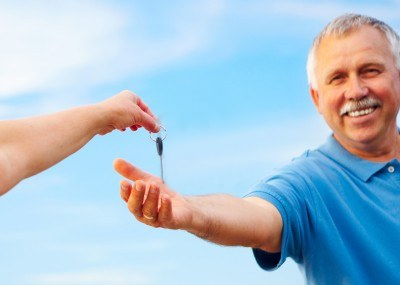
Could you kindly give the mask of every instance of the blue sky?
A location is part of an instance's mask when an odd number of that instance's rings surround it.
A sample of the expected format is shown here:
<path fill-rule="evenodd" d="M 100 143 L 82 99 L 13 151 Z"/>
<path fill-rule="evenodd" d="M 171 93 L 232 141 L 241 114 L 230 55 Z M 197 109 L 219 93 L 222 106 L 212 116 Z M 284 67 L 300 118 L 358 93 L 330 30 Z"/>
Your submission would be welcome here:
<path fill-rule="evenodd" d="M 168 136 L 164 143 L 164 173 L 166 182 L 173 188 L 188 196 L 212 193 L 229 193 L 236 196 L 243 196 L 249 188 L 272 170 L 308 149 L 323 143 L 329 131 L 313 106 L 309 97 L 305 69 L 306 56 L 313 37 L 331 19 L 345 12 L 365 13 L 385 21 L 399 32 L 400 28 L 400 1 L 235 1 L 212 0 L 204 1 L 21 1 L 0 1 L 0 119 L 9 119 L 48 113 L 79 105 L 98 102 L 125 89 L 133 90 L 148 103 L 167 129 Z M 258 268 L 249 248 L 223 247 L 203 241 L 184 232 L 149 228 L 136 222 L 120 199 L 118 188 L 120 177 L 112 170 L 112 160 L 121 157 L 152 173 L 159 174 L 159 161 L 154 144 L 144 130 L 136 132 L 115 132 L 103 137 L 95 137 L 85 148 L 49 170 L 24 181 L 0 199 L 0 279 L 2 284 L 81 285 L 96 284 L 139 285 L 168 284 L 303 284 L 302 275 L 290 259 L 279 270 L 269 273 Z"/>

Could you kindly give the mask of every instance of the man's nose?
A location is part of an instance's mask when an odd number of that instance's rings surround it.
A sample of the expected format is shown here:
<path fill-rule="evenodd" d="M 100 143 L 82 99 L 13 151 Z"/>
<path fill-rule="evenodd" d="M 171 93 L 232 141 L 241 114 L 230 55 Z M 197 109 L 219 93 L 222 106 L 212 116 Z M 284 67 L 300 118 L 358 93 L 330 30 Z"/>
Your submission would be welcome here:
<path fill-rule="evenodd" d="M 361 79 L 359 77 L 355 76 L 354 77 L 350 77 L 347 83 L 349 83 L 347 85 L 345 97 L 348 99 L 352 99 L 356 100 L 364 97 L 368 95 L 369 90 L 365 83 L 363 83 Z"/>

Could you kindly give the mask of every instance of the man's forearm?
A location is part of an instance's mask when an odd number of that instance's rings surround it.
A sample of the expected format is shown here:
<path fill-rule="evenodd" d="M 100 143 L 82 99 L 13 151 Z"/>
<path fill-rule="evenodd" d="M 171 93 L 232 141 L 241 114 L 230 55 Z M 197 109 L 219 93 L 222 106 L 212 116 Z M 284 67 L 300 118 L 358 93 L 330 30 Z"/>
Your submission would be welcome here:
<path fill-rule="evenodd" d="M 244 199 L 222 194 L 217 195 L 190 197 L 185 197 L 194 209 L 192 222 L 186 230 L 199 237 L 218 244 L 232 246 L 242 246 L 260 248 L 273 252 L 279 250 L 280 246 L 280 238 L 282 229 L 280 216 L 276 209 L 270 204 L 266 202 L 261 206 Z"/>
<path fill-rule="evenodd" d="M 270 203 L 260 198 L 255 197 L 239 198 L 230 195 L 220 194 L 204 196 L 184 196 L 173 190 L 158 177 L 148 173 L 122 159 L 115 159 L 113 168 L 121 175 L 136 183 L 132 184 L 126 180 L 121 181 L 120 188 L 121 197 L 127 204 L 128 209 L 135 217 L 139 221 L 150 226 L 172 229 L 182 229 L 202 238 L 221 245 L 240 246 L 259 248 L 271 252 L 278 252 L 280 249 L 283 224 L 281 216 L 277 208 Z"/>

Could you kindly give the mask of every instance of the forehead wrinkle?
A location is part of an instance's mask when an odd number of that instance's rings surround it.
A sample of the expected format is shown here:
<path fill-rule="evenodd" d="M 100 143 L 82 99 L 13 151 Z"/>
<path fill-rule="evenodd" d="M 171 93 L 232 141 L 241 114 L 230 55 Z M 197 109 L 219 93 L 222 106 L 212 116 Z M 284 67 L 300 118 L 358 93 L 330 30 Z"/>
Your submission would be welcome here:
<path fill-rule="evenodd" d="M 367 59 L 365 62 L 363 59 L 354 59 L 354 61 L 344 61 L 346 64 L 339 63 L 338 66 L 327 67 L 326 71 L 322 73 L 328 76 L 328 77 L 334 74 L 339 73 L 347 73 L 349 68 L 353 69 L 352 66 L 357 71 L 366 67 L 372 66 L 376 66 L 380 68 L 385 68 L 385 61 L 378 57 L 372 58 L 366 55 Z"/>
<path fill-rule="evenodd" d="M 336 73 L 347 72 L 349 68 L 353 68 L 355 66 L 358 70 L 362 66 L 370 64 L 378 64 L 382 66 L 386 66 L 385 54 L 390 51 L 383 51 L 378 47 L 376 42 L 363 42 L 363 44 L 355 47 L 352 42 L 346 42 L 345 39 L 351 37 L 353 33 L 347 33 L 346 35 L 336 36 L 330 36 L 323 38 L 316 51 L 315 64 L 316 68 L 320 70 L 317 74 L 321 75 L 323 81 Z M 335 49 L 331 47 L 339 44 L 340 48 Z M 377 54 L 377 49 L 382 51 Z M 329 65 L 325 64 L 329 62 Z"/>

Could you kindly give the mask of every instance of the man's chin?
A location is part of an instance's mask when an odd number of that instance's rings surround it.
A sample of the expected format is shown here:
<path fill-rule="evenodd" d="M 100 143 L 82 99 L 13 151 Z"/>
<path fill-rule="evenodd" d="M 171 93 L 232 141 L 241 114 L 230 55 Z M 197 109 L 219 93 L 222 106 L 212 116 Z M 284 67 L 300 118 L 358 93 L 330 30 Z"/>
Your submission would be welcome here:
<path fill-rule="evenodd" d="M 373 131 L 370 127 L 369 129 L 347 130 L 346 132 L 339 134 L 335 133 L 335 138 L 342 144 L 348 145 L 349 146 L 353 148 L 357 148 L 363 145 L 367 145 L 373 143 L 378 137 L 378 133 Z"/>
<path fill-rule="evenodd" d="M 371 146 L 375 145 L 375 143 L 383 142 L 387 139 L 388 129 L 387 127 L 382 129 L 383 128 L 375 128 L 371 126 L 369 126 L 369 127 L 357 129 L 358 130 L 352 130 L 347 132 L 347 137 L 352 141 L 356 143 L 356 144 L 365 145 L 371 144 Z"/>

